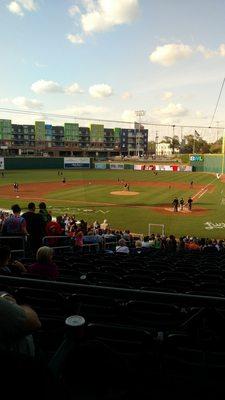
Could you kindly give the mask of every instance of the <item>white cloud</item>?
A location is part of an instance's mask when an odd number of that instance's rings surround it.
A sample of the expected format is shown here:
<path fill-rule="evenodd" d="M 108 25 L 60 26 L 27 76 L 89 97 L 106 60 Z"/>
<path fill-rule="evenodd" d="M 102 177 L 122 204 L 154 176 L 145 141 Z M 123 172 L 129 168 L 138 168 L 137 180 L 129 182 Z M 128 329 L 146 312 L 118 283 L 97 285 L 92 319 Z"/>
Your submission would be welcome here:
<path fill-rule="evenodd" d="M 196 51 L 199 52 L 207 59 L 214 57 L 216 54 L 217 56 L 217 52 L 204 47 L 203 45 L 199 45 L 199 47 L 198 45 Z"/>
<path fill-rule="evenodd" d="M 134 122 L 137 118 L 134 110 L 126 109 L 128 110 L 124 110 L 121 116 L 121 119 L 126 122 Z"/>
<path fill-rule="evenodd" d="M 165 91 L 167 92 L 164 92 L 162 96 L 162 100 L 165 101 L 169 100 L 173 97 L 173 93 L 169 91 Z"/>
<path fill-rule="evenodd" d="M 225 57 L 225 44 L 220 44 L 219 49 L 218 51 L 220 56 L 223 57 Z"/>
<path fill-rule="evenodd" d="M 82 93 L 84 92 L 80 87 L 78 83 L 74 83 L 72 84 L 68 87 L 65 90 L 66 93 L 69 94 Z"/>
<path fill-rule="evenodd" d="M 131 98 L 132 98 L 132 93 L 128 91 L 124 91 L 126 92 L 122 93 L 121 97 L 123 100 L 127 100 Z"/>
<path fill-rule="evenodd" d="M 163 66 L 170 66 L 174 64 L 181 59 L 185 59 L 189 58 L 195 54 L 200 53 L 205 59 L 209 59 L 213 57 L 225 57 L 225 43 L 220 44 L 217 50 L 212 50 L 208 48 L 201 44 L 195 47 L 190 47 L 192 46 L 181 44 L 171 43 L 160 46 L 156 47 L 156 49 L 150 54 L 149 58 L 151 62 L 159 64 Z"/>
<path fill-rule="evenodd" d="M 10 2 L 7 6 L 8 10 L 12 13 L 20 16 L 23 16 L 24 14 L 21 7 L 16 1 L 14 1 Z"/>
<path fill-rule="evenodd" d="M 86 34 L 108 30 L 115 26 L 124 24 L 128 24 L 135 20 L 139 14 L 139 0 L 83 0 L 83 6 L 84 10 L 83 13 L 80 13 L 80 9 L 76 6 L 72 6 L 69 10 L 70 16 L 77 16 L 77 14 L 80 14 L 80 23 L 83 30 Z"/>
<path fill-rule="evenodd" d="M 99 106 L 87 105 L 80 105 L 78 106 L 72 106 L 61 110 L 57 110 L 56 113 L 61 114 L 67 115 L 69 116 L 74 115 L 75 117 L 78 116 L 93 116 L 97 117 L 101 115 L 104 115 L 108 110 L 107 108 Z"/>
<path fill-rule="evenodd" d="M 63 87 L 62 85 L 57 82 L 51 81 L 50 79 L 49 81 L 41 79 L 35 82 L 31 85 L 31 90 L 37 94 L 56 93 L 63 93 L 71 95 L 77 93 L 83 93 L 84 91 L 80 88 L 79 84 L 75 82 L 67 87 Z"/>
<path fill-rule="evenodd" d="M 73 5 L 69 8 L 68 12 L 71 17 L 72 17 L 77 14 L 80 14 L 80 10 L 78 6 L 77 5 Z"/>
<path fill-rule="evenodd" d="M 193 52 L 192 48 L 188 45 L 172 43 L 171 44 L 167 44 L 162 46 L 158 46 L 150 55 L 149 57 L 151 62 L 159 64 L 165 66 L 169 66 L 173 65 L 176 61 L 189 58 L 192 54 Z"/>
<path fill-rule="evenodd" d="M 202 112 L 201 111 L 197 111 L 196 110 L 195 115 L 198 119 L 202 119 L 203 120 L 208 119 L 208 116 Z"/>
<path fill-rule="evenodd" d="M 67 36 L 66 36 L 69 41 L 74 44 L 80 44 L 84 43 L 84 40 L 81 35 L 77 34 L 67 34 Z"/>
<path fill-rule="evenodd" d="M 15 106 L 21 107 L 25 109 L 39 109 L 43 107 L 43 104 L 39 101 L 35 99 L 28 99 L 24 97 L 20 96 L 21 97 L 17 97 L 13 99 L 12 100 L 12 104 L 17 105 Z"/>
<path fill-rule="evenodd" d="M 97 98 L 109 97 L 110 96 L 113 94 L 113 90 L 112 90 L 111 86 L 110 86 L 106 84 L 98 84 L 94 85 L 89 88 L 89 92 L 92 97 Z"/>
<path fill-rule="evenodd" d="M 8 98 L 0 98 L 0 104 L 6 104 L 10 103 L 10 99 Z"/>
<path fill-rule="evenodd" d="M 31 90 L 36 93 L 38 94 L 47 93 L 51 93 L 64 92 L 64 88 L 58 83 L 53 81 L 47 81 L 42 79 L 35 82 L 31 85 Z"/>
<path fill-rule="evenodd" d="M 188 114 L 188 110 L 185 108 L 179 103 L 175 104 L 176 103 L 169 103 L 166 107 L 162 108 L 154 109 L 153 112 L 154 115 L 160 117 L 175 117 L 184 116 Z"/>
<path fill-rule="evenodd" d="M 19 2 L 23 8 L 29 11 L 36 11 L 38 9 L 37 2 L 33 0 L 17 0 L 17 2 Z"/>
<path fill-rule="evenodd" d="M 18 0 L 14 1 L 11 1 L 7 6 L 8 10 L 12 13 L 20 16 L 24 16 L 24 11 L 30 11 L 28 12 L 36 11 L 38 8 L 37 2 L 33 0 Z"/>

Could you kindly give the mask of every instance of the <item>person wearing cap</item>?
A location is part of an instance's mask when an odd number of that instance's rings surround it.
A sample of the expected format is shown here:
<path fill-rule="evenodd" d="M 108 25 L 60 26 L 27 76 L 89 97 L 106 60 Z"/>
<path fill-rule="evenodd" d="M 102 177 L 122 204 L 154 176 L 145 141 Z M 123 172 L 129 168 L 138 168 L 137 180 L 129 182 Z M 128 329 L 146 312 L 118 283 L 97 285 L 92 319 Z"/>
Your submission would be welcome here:
<path fill-rule="evenodd" d="M 191 212 L 192 209 L 192 203 L 193 201 L 191 197 L 189 197 L 188 200 L 188 207 Z"/>
<path fill-rule="evenodd" d="M 183 211 L 184 201 L 183 196 L 180 200 L 180 210 Z"/>
<path fill-rule="evenodd" d="M 118 246 L 116 246 L 116 253 L 129 254 L 129 249 L 127 245 L 126 247 L 126 242 L 123 238 L 118 241 Z"/>
<path fill-rule="evenodd" d="M 175 197 L 172 203 L 174 211 L 174 212 L 178 212 L 178 208 L 179 202 L 177 197 Z"/>

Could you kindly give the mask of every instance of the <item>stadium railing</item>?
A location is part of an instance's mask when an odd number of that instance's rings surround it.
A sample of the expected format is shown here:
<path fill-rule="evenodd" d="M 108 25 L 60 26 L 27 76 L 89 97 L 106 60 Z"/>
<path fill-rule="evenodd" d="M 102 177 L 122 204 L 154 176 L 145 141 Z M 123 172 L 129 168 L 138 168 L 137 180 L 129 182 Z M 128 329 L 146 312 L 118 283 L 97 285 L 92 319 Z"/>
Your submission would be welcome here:
<path fill-rule="evenodd" d="M 27 236 L 0 236 L 0 245 L 3 246 L 5 245 L 10 247 L 12 257 L 18 253 L 19 253 L 20 256 L 25 257 L 26 250 Z"/>
<path fill-rule="evenodd" d="M 72 238 L 68 236 L 45 236 L 44 238 L 43 236 L 42 242 L 43 246 L 48 246 L 52 248 L 57 252 L 57 250 L 62 251 L 72 252 L 74 247 L 73 245 Z"/>

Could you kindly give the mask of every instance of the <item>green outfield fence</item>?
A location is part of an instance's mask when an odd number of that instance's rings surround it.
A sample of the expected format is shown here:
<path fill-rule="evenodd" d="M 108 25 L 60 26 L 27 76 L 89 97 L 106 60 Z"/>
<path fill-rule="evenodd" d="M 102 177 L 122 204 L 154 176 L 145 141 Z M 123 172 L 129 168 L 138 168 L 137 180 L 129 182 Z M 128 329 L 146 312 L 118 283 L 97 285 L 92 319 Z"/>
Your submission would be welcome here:
<path fill-rule="evenodd" d="M 222 154 L 203 154 L 205 155 L 201 155 L 202 161 L 190 161 L 190 165 L 193 167 L 193 171 L 200 172 L 208 172 L 221 173 L 225 173 L 225 165 L 223 165 L 223 159 L 224 155 Z"/>
<path fill-rule="evenodd" d="M 8 170 L 27 169 L 64 169 L 64 157 L 2 157 L 4 160 L 4 169 Z M 225 173 L 225 163 L 223 163 L 223 154 L 203 154 L 205 155 L 200 155 L 198 160 L 191 161 L 190 160 L 188 164 L 193 167 L 193 171 L 200 172 L 204 172 Z M 101 164 L 105 166 L 103 168 L 99 167 L 99 169 L 111 169 L 109 162 L 99 162 L 101 161 L 95 163 L 93 159 L 90 159 L 90 168 L 94 168 L 98 169 L 94 164 Z M 134 169 L 134 163 L 126 163 L 116 161 L 112 164 L 123 164 L 123 169 L 130 169 L 130 170 Z M 154 164 L 154 161 L 139 161 L 140 164 L 146 163 L 147 164 Z M 188 155 L 189 159 L 198 158 L 198 155 Z M 171 160 L 171 164 L 180 164 L 172 160 Z"/>

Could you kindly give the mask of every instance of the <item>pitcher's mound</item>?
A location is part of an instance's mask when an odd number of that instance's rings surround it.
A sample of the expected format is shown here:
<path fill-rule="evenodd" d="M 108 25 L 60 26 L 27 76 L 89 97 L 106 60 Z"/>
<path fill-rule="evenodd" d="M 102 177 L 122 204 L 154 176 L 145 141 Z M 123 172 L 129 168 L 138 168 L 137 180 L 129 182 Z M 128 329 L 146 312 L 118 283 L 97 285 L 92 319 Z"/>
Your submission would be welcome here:
<path fill-rule="evenodd" d="M 128 191 L 114 191 L 109 193 L 113 195 L 124 196 L 132 196 L 140 194 L 138 193 L 140 192 Z"/>

